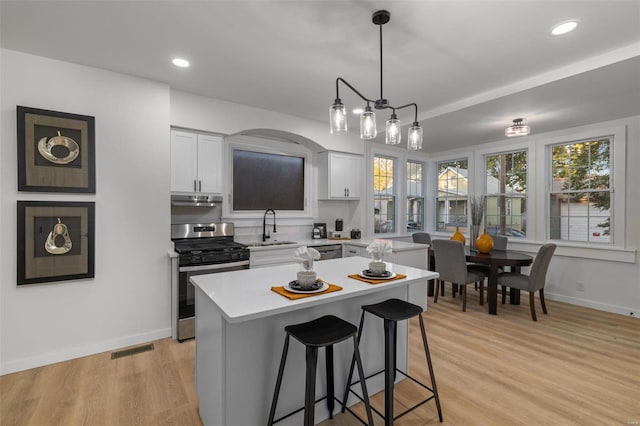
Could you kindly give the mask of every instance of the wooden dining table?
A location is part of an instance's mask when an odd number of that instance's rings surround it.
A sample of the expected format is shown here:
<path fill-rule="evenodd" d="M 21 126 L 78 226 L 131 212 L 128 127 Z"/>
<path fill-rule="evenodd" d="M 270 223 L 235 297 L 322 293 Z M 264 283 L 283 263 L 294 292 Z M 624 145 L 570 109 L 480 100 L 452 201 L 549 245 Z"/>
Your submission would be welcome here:
<path fill-rule="evenodd" d="M 497 315 L 497 281 L 500 268 L 509 267 L 511 272 L 519 272 L 521 267 L 531 265 L 533 261 L 533 257 L 527 254 L 510 250 L 503 251 L 497 250 L 493 250 L 488 253 L 480 253 L 476 251 L 471 251 L 469 247 L 465 247 L 466 261 L 474 263 L 489 265 L 487 301 L 489 314 Z M 520 304 L 520 291 L 517 289 L 510 289 L 510 304 Z M 434 254 L 432 248 L 429 248 L 429 270 L 436 271 Z M 433 297 L 435 285 L 433 280 L 429 282 L 428 295 Z"/>

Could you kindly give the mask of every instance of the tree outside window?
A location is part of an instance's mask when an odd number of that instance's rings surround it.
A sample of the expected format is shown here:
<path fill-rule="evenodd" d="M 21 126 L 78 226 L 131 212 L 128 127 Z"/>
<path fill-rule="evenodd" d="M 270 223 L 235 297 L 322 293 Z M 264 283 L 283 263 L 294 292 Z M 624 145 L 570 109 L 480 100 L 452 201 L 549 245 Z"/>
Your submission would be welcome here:
<path fill-rule="evenodd" d="M 490 235 L 506 235 L 510 237 L 522 238 L 526 237 L 527 177 L 527 151 L 518 151 L 516 152 L 485 156 L 485 168 L 486 172 L 485 183 L 486 204 L 485 213 L 485 227 Z"/>
<path fill-rule="evenodd" d="M 556 145 L 551 148 L 551 190 L 549 194 L 550 222 L 550 239 L 585 242 L 611 243 L 611 198 L 613 189 L 611 185 L 610 138 L 599 139 Z"/>
<path fill-rule="evenodd" d="M 407 215 L 406 228 L 408 232 L 424 230 L 424 205 L 423 182 L 423 163 L 412 161 L 407 161 L 406 180 L 407 178 Z"/>
<path fill-rule="evenodd" d="M 467 226 L 468 173 L 468 159 L 441 162 L 437 163 L 438 181 L 436 204 L 436 230 L 441 231 L 453 231 L 458 226 L 463 227 Z"/>
<path fill-rule="evenodd" d="M 374 206 L 374 233 L 378 234 L 385 233 L 394 233 L 396 225 L 395 222 L 395 207 L 394 184 L 394 169 L 395 159 L 378 156 L 374 156 L 374 177 L 373 181 L 374 189 L 374 194 L 373 198 Z"/>

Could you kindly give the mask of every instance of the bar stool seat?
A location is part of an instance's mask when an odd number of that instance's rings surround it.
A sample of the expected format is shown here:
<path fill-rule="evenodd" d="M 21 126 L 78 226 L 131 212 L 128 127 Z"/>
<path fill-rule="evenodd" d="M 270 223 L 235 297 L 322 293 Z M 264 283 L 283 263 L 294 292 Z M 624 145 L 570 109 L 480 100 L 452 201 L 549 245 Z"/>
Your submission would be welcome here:
<path fill-rule="evenodd" d="M 354 352 L 353 359 L 357 364 L 360 377 L 364 376 L 356 335 L 358 330 L 355 325 L 331 315 L 327 315 L 310 321 L 285 327 L 286 336 L 268 422 L 269 426 L 304 410 L 304 426 L 310 426 L 314 424 L 315 410 L 315 403 L 326 399 L 330 418 L 333 418 L 334 402 L 343 403 L 334 395 L 333 362 L 333 345 L 341 342 L 352 337 L 354 345 Z M 302 407 L 274 420 L 281 385 L 287 356 L 290 336 L 294 338 L 306 347 L 305 405 Z M 327 395 L 317 400 L 315 398 L 317 354 L 320 347 L 325 347 L 327 391 Z M 362 419 L 357 418 L 365 424 L 373 425 L 373 421 L 365 382 L 363 380 L 361 388 L 369 422 L 365 423 Z"/>
<path fill-rule="evenodd" d="M 385 426 L 391 426 L 395 420 L 434 398 L 435 400 L 440 422 L 444 421 L 442 413 L 425 330 L 421 307 L 399 299 L 389 299 L 376 304 L 362 306 L 362 312 L 357 339 L 358 345 L 362 336 L 365 314 L 367 312 L 384 320 L 385 346 L 385 365 L 383 369 L 351 384 L 355 360 L 352 360 L 343 403 L 344 408 L 350 392 L 362 399 L 357 393 L 352 390 L 352 386 L 385 372 L 385 410 L 384 414 L 372 406 L 373 411 L 385 420 Z M 417 315 L 419 319 L 424 349 L 431 380 L 431 388 L 397 368 L 396 362 L 397 346 L 397 322 L 407 320 Z M 394 384 L 397 371 L 430 392 L 430 396 L 394 417 L 393 407 L 394 397 Z M 363 377 L 362 372 L 359 377 Z"/>

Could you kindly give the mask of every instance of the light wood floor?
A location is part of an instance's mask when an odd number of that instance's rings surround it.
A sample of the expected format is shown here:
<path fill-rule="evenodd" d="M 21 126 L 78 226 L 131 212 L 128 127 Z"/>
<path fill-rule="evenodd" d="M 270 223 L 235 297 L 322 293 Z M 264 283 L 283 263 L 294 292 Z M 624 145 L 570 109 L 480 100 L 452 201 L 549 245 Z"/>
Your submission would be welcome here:
<path fill-rule="evenodd" d="M 640 420 L 640 322 L 635 319 L 547 300 L 549 315 L 538 314 L 538 323 L 530 320 L 528 303 L 518 306 L 498 305 L 498 316 L 490 316 L 478 304 L 477 293 L 470 291 L 467 312 L 461 312 L 460 298 L 451 299 L 450 287 L 437 304 L 429 303 L 429 310 L 424 315 L 446 425 L 637 425 Z M 108 352 L 0 377 L 1 402 L 0 425 L 66 425 L 201 425 L 194 385 L 194 341 L 180 344 L 169 339 L 154 342 L 155 350 L 113 360 Z M 430 402 L 397 421 L 397 425 L 439 425 L 434 403 Z M 411 327 L 411 373 L 426 379 L 426 368 L 416 320 Z M 417 397 L 414 391 L 405 389 L 403 382 L 397 392 L 397 410 Z M 358 424 L 346 413 L 322 424 L 325 426 Z M 373 403 L 382 408 L 381 395 L 376 395 Z"/>

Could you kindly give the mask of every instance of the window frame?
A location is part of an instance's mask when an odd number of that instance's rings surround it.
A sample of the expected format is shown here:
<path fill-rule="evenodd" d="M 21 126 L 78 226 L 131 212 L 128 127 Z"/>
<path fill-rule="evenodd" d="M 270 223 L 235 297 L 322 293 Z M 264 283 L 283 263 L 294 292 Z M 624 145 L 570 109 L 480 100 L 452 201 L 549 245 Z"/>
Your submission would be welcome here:
<path fill-rule="evenodd" d="M 397 157 L 390 155 L 378 153 L 373 153 L 371 160 L 372 174 L 371 172 L 372 181 L 371 190 L 372 197 L 371 204 L 374 209 L 373 214 L 371 217 L 373 222 L 373 236 L 383 236 L 394 235 L 398 233 L 398 184 L 397 186 L 398 178 L 398 165 L 400 161 Z M 393 168 L 391 176 L 392 182 L 392 190 L 390 195 L 385 193 L 385 197 L 389 196 L 393 199 L 392 226 L 392 232 L 376 232 L 375 225 L 375 204 L 377 195 L 374 187 L 375 177 L 375 163 L 377 158 L 388 160 L 392 160 L 392 168 Z M 387 213 L 386 218 L 390 217 Z"/>
<path fill-rule="evenodd" d="M 625 246 L 624 233 L 619 231 L 618 228 L 625 228 L 624 220 L 625 197 L 616 197 L 615 193 L 625 194 L 624 181 L 625 183 L 624 172 L 620 173 L 618 169 L 624 169 L 624 158 L 622 153 L 626 152 L 626 139 L 623 127 L 618 128 L 611 128 L 609 132 L 604 129 L 597 132 L 590 132 L 586 131 L 574 134 L 569 138 L 564 139 L 560 137 L 548 140 L 545 144 L 545 169 L 546 189 L 544 194 L 545 198 L 545 238 L 559 244 L 571 244 L 598 247 L 610 247 Z M 550 199 L 552 194 L 558 194 L 564 191 L 553 191 L 553 148 L 562 145 L 569 145 L 594 141 L 603 139 L 609 139 L 609 167 L 611 171 L 609 177 L 610 209 L 609 207 L 610 229 L 610 242 L 551 239 L 551 220 Z M 617 243 L 622 237 L 622 244 Z"/>
<path fill-rule="evenodd" d="M 527 230 L 524 237 L 515 237 L 519 240 L 524 240 L 529 239 L 528 222 L 529 224 L 530 199 L 531 177 L 529 172 L 530 168 L 530 164 L 531 150 L 525 145 L 520 147 L 513 147 L 509 150 L 496 150 L 483 152 L 480 156 L 482 163 L 481 172 L 483 177 L 482 184 L 482 195 L 485 200 L 491 196 L 498 196 L 502 193 L 497 192 L 489 194 L 487 186 L 487 168 L 486 166 L 488 157 L 512 154 L 524 152 L 526 156 L 525 175 L 526 173 L 526 190 L 524 196 L 526 208 L 525 213 L 521 218 L 521 223 L 527 224 Z M 513 207 L 512 202 L 515 197 L 509 197 L 509 194 L 514 194 L 514 192 L 505 192 L 506 199 L 505 212 L 505 216 L 512 216 Z M 487 212 L 485 203 L 485 211 L 483 217 L 483 226 L 487 227 Z"/>
<path fill-rule="evenodd" d="M 446 222 L 444 229 L 438 229 L 438 217 L 439 185 L 439 166 L 443 163 L 449 163 L 459 161 L 467 161 L 467 185 L 465 213 L 466 218 L 464 224 L 456 225 L 468 233 L 469 224 L 470 224 L 468 208 L 468 198 L 474 194 L 473 188 L 476 180 L 473 173 L 473 155 L 452 155 L 433 160 L 434 167 L 433 176 L 434 176 L 433 191 L 433 205 L 431 209 L 432 213 L 432 221 L 433 229 L 437 232 L 445 234 L 451 234 L 451 230 L 446 229 Z M 456 181 L 455 189 L 458 190 L 459 186 Z"/>
<path fill-rule="evenodd" d="M 405 199 L 404 224 L 404 229 L 407 233 L 416 232 L 425 232 L 426 228 L 426 198 L 427 193 L 426 180 L 426 174 L 427 164 L 423 161 L 411 158 L 407 158 L 405 161 L 405 177 L 404 175 L 405 188 L 404 201 Z M 421 227 L 410 230 L 408 229 L 409 219 L 408 202 L 410 195 L 408 188 L 409 184 L 409 176 L 407 172 L 407 169 L 410 163 L 418 165 L 421 167 L 420 178 L 421 196 L 422 204 Z"/>

